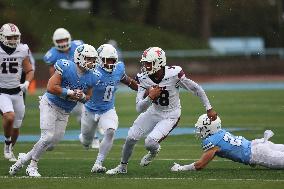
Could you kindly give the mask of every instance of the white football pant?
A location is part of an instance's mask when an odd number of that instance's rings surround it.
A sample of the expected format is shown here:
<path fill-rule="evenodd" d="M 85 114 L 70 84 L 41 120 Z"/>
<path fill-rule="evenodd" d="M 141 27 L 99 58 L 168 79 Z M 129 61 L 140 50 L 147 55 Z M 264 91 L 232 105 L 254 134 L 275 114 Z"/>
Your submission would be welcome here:
<path fill-rule="evenodd" d="M 176 127 L 179 120 L 179 118 L 181 114 L 181 110 L 177 109 L 173 111 L 167 112 L 163 112 L 155 110 L 151 107 L 150 106 L 147 111 L 140 114 L 134 122 L 128 133 L 128 137 L 136 140 L 140 140 L 143 137 L 147 136 L 151 138 L 157 142 L 161 142 L 164 138 L 166 138 L 169 133 Z"/>
<path fill-rule="evenodd" d="M 257 142 L 257 140 L 253 140 L 251 145 L 251 149 L 252 155 L 250 162 L 252 164 L 260 165 L 266 167 L 276 169 L 283 169 L 284 167 L 284 145 L 282 144 L 275 144 L 270 141 L 262 142 Z"/>
<path fill-rule="evenodd" d="M 26 156 L 24 161 L 26 162 L 32 159 L 36 161 L 38 161 L 43 153 L 47 150 L 52 150 L 57 143 L 63 138 L 67 124 L 69 115 L 69 113 L 67 113 L 62 109 L 56 106 L 50 102 L 49 101 L 45 95 L 41 98 L 39 109 L 40 107 L 40 122 L 41 136 L 39 140 L 34 146 L 31 151 L 28 152 Z"/>
<path fill-rule="evenodd" d="M 92 143 L 94 136 L 96 130 L 100 128 L 101 130 L 102 128 L 104 132 L 108 129 L 110 129 L 117 130 L 118 126 L 118 117 L 115 108 L 112 109 L 102 114 L 96 114 L 92 112 L 89 112 L 84 106 L 81 119 L 81 132 L 83 140 L 84 145 L 89 145 Z"/>
<path fill-rule="evenodd" d="M 12 95 L 1 93 L 0 94 L 0 111 L 1 109 L 2 113 L 13 112 L 15 113 L 15 118 L 13 126 L 13 128 L 20 128 L 22 124 L 22 121 L 24 117 L 25 111 L 25 107 L 23 97 L 23 92 L 18 92 L 20 93 Z"/>

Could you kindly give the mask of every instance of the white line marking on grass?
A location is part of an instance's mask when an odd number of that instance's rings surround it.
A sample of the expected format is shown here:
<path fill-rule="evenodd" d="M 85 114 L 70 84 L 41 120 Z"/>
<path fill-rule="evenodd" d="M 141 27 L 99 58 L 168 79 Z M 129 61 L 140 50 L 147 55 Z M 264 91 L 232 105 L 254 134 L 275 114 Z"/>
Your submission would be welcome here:
<path fill-rule="evenodd" d="M 50 160 L 94 160 L 94 158 L 89 158 L 83 157 L 73 158 L 75 157 L 70 158 L 66 157 L 67 158 L 62 157 L 64 158 L 57 157 L 59 158 L 53 157 L 45 157 L 41 159 Z M 193 159 L 181 158 L 177 159 L 165 158 L 160 158 L 158 159 L 158 158 L 154 160 L 156 161 L 195 161 L 199 159 Z M 232 160 L 224 159 L 220 159 L 216 160 L 211 160 L 214 162 L 232 162 Z M 118 160 L 120 159 L 114 158 L 107 158 L 107 160 Z M 131 159 L 131 160 L 135 161 L 139 161 L 142 159 Z"/>
<path fill-rule="evenodd" d="M 209 179 L 201 178 L 194 178 L 190 177 L 184 178 L 186 177 L 167 177 L 169 178 L 163 177 L 139 177 L 133 177 L 115 178 L 114 178 L 110 176 L 108 177 L 96 177 L 96 179 L 104 180 L 105 179 L 124 180 L 194 180 L 192 181 L 197 180 L 218 181 L 255 181 L 274 182 L 284 182 L 284 179 L 274 179 L 276 180 L 268 179 L 245 179 L 247 178 L 241 179 L 231 179 L 221 178 L 223 179 L 215 178 L 207 178 Z M 83 177 L 77 176 L 79 177 L 74 176 L 68 177 L 59 177 L 61 176 L 55 177 L 37 177 L 37 178 L 25 176 L 18 176 L 20 177 L 14 176 L 0 176 L 0 179 L 9 179 L 7 178 L 14 179 L 93 179 L 93 177 Z"/>

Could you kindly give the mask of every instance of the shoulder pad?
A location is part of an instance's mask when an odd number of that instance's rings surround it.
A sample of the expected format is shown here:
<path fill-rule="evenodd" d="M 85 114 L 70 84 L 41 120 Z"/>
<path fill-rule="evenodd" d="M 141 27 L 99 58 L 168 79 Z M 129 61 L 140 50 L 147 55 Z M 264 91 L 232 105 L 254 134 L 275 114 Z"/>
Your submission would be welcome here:
<path fill-rule="evenodd" d="M 138 73 L 136 77 L 138 81 L 142 81 L 140 80 L 146 79 L 147 74 L 143 73 Z"/>
<path fill-rule="evenodd" d="M 20 48 L 25 49 L 29 49 L 28 45 L 27 44 L 23 44 L 21 43 L 17 46 Z"/>
<path fill-rule="evenodd" d="M 27 44 L 24 44 L 20 43 L 17 47 L 17 49 L 21 51 L 22 52 L 27 56 L 31 53 L 30 52 L 29 48 Z"/>
<path fill-rule="evenodd" d="M 47 51 L 43 58 L 44 62 L 48 64 L 48 65 L 52 65 L 53 64 L 57 61 L 56 56 L 57 51 L 56 51 L 55 47 L 53 47 Z"/>
<path fill-rule="evenodd" d="M 166 66 L 165 69 L 166 75 L 164 76 L 168 78 L 171 77 L 178 76 L 178 75 L 182 70 L 183 69 L 179 66 Z"/>
<path fill-rule="evenodd" d="M 63 74 L 63 72 L 69 68 L 71 63 L 73 62 L 70 61 L 65 59 L 61 59 L 57 61 L 54 65 L 55 70 L 61 75 Z"/>
<path fill-rule="evenodd" d="M 75 44 L 77 46 L 84 44 L 82 40 L 73 40 L 72 42 L 71 40 L 71 45 L 72 43 Z"/>
<path fill-rule="evenodd" d="M 124 71 L 125 70 L 125 66 L 123 62 L 119 61 L 116 65 L 116 66 L 119 70 L 123 70 Z"/>

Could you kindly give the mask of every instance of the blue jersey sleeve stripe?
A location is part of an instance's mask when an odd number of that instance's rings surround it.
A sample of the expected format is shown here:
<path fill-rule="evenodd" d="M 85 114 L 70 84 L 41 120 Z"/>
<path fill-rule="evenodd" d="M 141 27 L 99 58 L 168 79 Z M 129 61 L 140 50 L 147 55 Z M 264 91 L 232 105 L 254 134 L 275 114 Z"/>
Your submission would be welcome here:
<path fill-rule="evenodd" d="M 63 71 L 62 67 L 61 69 L 60 67 L 57 63 L 57 61 L 54 66 L 57 72 L 58 71 L 62 76 Z"/>
<path fill-rule="evenodd" d="M 203 150 L 206 151 L 214 147 L 214 145 L 210 142 L 207 144 L 202 146 Z"/>

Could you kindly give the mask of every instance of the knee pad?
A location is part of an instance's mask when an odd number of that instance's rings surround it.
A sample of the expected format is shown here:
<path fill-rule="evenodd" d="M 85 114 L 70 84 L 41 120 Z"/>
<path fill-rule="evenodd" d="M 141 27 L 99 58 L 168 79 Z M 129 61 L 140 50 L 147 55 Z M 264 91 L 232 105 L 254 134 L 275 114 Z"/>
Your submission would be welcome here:
<path fill-rule="evenodd" d="M 51 134 L 53 133 L 47 131 L 46 133 L 45 131 L 42 135 L 41 139 L 39 139 L 43 141 L 45 145 L 50 146 L 53 142 L 54 134 Z"/>
<path fill-rule="evenodd" d="M 158 150 L 160 145 L 159 144 L 158 142 L 153 139 L 149 137 L 148 136 L 145 140 L 145 147 L 148 151 L 153 152 Z"/>
<path fill-rule="evenodd" d="M 138 140 L 135 139 L 131 137 L 127 136 L 127 139 L 126 137 L 125 143 L 131 144 L 135 144 Z"/>
<path fill-rule="evenodd" d="M 110 139 L 114 138 L 115 130 L 113 129 L 107 129 L 104 134 L 106 136 L 104 137 L 112 138 Z"/>

